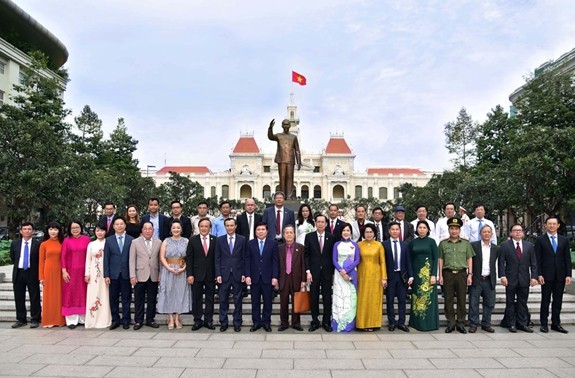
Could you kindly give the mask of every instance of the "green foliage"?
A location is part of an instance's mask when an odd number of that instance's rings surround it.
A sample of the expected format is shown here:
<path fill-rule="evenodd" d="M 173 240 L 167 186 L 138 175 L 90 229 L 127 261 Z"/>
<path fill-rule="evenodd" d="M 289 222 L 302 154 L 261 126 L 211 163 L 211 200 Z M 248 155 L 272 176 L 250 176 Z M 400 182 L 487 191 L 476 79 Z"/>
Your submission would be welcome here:
<path fill-rule="evenodd" d="M 0 242 L 0 266 L 8 265 L 12 264 L 11 263 L 9 252 L 11 241 L 7 240 L 3 240 L 1 241 Z"/>
<path fill-rule="evenodd" d="M 446 138 L 446 148 L 448 149 L 449 153 L 454 155 L 453 161 L 456 165 L 466 169 L 474 163 L 475 151 L 474 144 L 477 131 L 477 125 L 468 114 L 465 108 L 461 108 L 456 120 L 445 124 L 444 131 Z"/>

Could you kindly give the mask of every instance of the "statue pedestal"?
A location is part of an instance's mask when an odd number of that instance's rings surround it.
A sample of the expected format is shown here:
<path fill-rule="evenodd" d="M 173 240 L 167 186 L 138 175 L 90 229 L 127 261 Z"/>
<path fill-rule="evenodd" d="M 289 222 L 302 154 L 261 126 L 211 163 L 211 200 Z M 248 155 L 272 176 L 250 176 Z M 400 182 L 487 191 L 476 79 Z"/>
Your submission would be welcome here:
<path fill-rule="evenodd" d="M 297 214 L 300 207 L 302 203 L 302 201 L 296 200 L 287 200 L 284 202 L 284 206 L 293 211 L 294 211 L 296 217 L 297 219 Z"/>

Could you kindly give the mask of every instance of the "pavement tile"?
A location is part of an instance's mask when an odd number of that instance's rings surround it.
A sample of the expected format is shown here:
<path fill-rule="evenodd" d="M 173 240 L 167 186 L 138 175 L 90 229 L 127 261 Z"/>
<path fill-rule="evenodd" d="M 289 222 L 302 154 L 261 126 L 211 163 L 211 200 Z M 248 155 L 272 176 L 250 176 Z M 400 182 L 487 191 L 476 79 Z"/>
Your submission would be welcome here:
<path fill-rule="evenodd" d="M 237 349 L 201 349 L 195 357 L 202 358 L 216 357 L 231 358 L 260 358 L 262 354 L 262 349 Z M 264 347 L 263 343 L 260 347 Z"/>
<path fill-rule="evenodd" d="M 489 341 L 470 341 L 476 348 L 483 349 L 495 349 L 510 348 L 514 349 L 521 348 L 531 348 L 534 346 L 528 342 L 524 340 L 493 340 Z"/>
<path fill-rule="evenodd" d="M 206 340 L 208 341 L 196 340 L 180 340 L 175 342 L 173 346 L 175 348 L 194 348 L 217 349 L 230 349 L 234 347 L 234 341 L 212 341 Z"/>
<path fill-rule="evenodd" d="M 344 349 L 351 350 L 355 349 L 354 343 L 350 341 L 328 342 L 300 342 L 296 341 L 294 344 L 294 349 Z"/>
<path fill-rule="evenodd" d="M 333 374 L 326 370 L 295 370 L 291 371 L 287 370 L 259 370 L 257 373 L 256 378 L 278 378 L 276 377 L 289 378 L 291 377 L 296 378 L 308 377 L 319 378 L 331 378 Z M 346 372 L 346 377 L 349 378 L 349 372 Z"/>
<path fill-rule="evenodd" d="M 456 369 L 460 368 L 461 369 L 489 368 L 506 368 L 494 358 L 476 358 L 470 357 L 472 358 L 446 359 L 429 359 L 438 369 L 448 369 L 452 368 Z"/>
<path fill-rule="evenodd" d="M 226 360 L 225 358 L 202 358 L 194 357 L 196 358 L 182 357 L 160 357 L 160 358 L 153 367 L 179 367 L 186 368 L 209 369 L 221 369 L 223 365 Z"/>
<path fill-rule="evenodd" d="M 4 353 L 0 353 L 0 363 L 4 364 L 5 363 L 17 363 L 33 355 L 32 353 L 26 353 L 28 354 L 20 353 L 8 353 L 2 352 Z"/>
<path fill-rule="evenodd" d="M 106 329 L 102 330 L 95 330 L 91 329 L 87 330 L 83 328 L 76 328 L 75 330 L 71 330 L 65 327 L 60 327 L 58 328 L 52 328 L 48 333 L 47 331 L 46 336 L 55 337 L 62 337 L 64 338 L 77 337 L 80 335 L 86 338 L 95 338 L 100 337 L 110 331 Z"/>
<path fill-rule="evenodd" d="M 321 334 L 323 341 L 327 341 L 331 342 L 336 341 L 346 341 L 350 342 L 367 341 L 379 341 L 378 333 L 372 332 L 374 333 L 361 333 L 353 332 L 351 333 L 329 333 Z"/>
<path fill-rule="evenodd" d="M 299 359 L 326 359 L 326 351 L 318 349 L 319 350 L 300 350 L 286 349 L 282 350 L 276 349 L 269 350 L 266 344 L 266 349 L 262 350 L 261 358 L 275 358 L 280 359 L 284 358 Z"/>
<path fill-rule="evenodd" d="M 329 359 L 348 359 L 352 358 L 356 359 L 371 358 L 384 358 L 388 359 L 393 358 L 388 350 L 381 349 L 369 350 L 365 349 L 361 350 L 326 350 L 328 360 Z"/>
<path fill-rule="evenodd" d="M 48 365 L 58 364 L 63 365 L 83 365 L 94 358 L 96 355 L 89 355 L 67 354 L 52 354 L 38 353 L 34 354 L 23 360 L 19 363 L 43 364 Z"/>
<path fill-rule="evenodd" d="M 498 361 L 506 367 L 511 369 L 516 368 L 536 368 L 559 367 L 568 367 L 571 365 L 569 363 L 559 358 L 555 357 L 539 357 L 537 358 L 497 358 Z"/>
<path fill-rule="evenodd" d="M 572 347 L 575 343 L 575 341 L 571 339 L 567 339 L 563 340 L 559 339 L 553 339 L 551 340 L 542 340 L 530 343 L 528 347 L 549 348 L 558 348 L 563 347 L 567 348 Z"/>
<path fill-rule="evenodd" d="M 206 333 L 199 333 L 193 332 L 181 333 L 159 332 L 151 339 L 158 340 L 164 339 L 175 340 L 208 340 L 212 334 Z"/>
<path fill-rule="evenodd" d="M 447 341 L 439 341 L 413 341 L 414 346 L 419 349 L 474 349 L 476 348 L 473 344 L 466 340 L 462 340 L 458 341 L 457 340 Z"/>
<path fill-rule="evenodd" d="M 146 367 L 151 367 L 158 361 L 159 357 L 143 356 L 119 356 L 105 355 L 103 356 L 96 356 L 93 360 L 89 361 L 87 365 L 96 366 L 94 365 L 105 366 L 123 366 Z"/>
<path fill-rule="evenodd" d="M 423 358 L 458 358 L 451 350 L 447 349 L 416 349 L 412 350 L 408 349 L 389 349 L 388 351 L 393 358 L 400 359 Z"/>
<path fill-rule="evenodd" d="M 383 378 L 381 377 L 390 378 L 405 378 L 406 376 L 403 370 L 385 370 L 384 374 L 378 370 L 364 370 L 356 373 L 363 378 Z M 350 378 L 351 375 L 349 370 L 339 370 L 337 371 L 332 371 L 330 375 L 334 378 Z M 427 378 L 431 378 L 428 375 Z"/>
<path fill-rule="evenodd" d="M 501 348 L 499 349 L 450 349 L 457 357 L 464 358 L 469 358 L 474 357 L 478 358 L 485 357 L 494 357 L 492 358 L 501 357 L 522 357 L 512 349 Z"/>
<path fill-rule="evenodd" d="M 255 378 L 258 370 L 252 369 L 227 369 L 223 370 L 221 369 L 217 370 L 209 369 L 200 369 L 186 368 L 180 378 L 199 378 L 197 377 L 205 378 Z M 273 377 L 277 378 L 280 374 L 277 374 Z"/>
<path fill-rule="evenodd" d="M 30 376 L 39 370 L 45 367 L 47 365 L 39 364 L 30 364 L 6 363 L 2 362 L 2 365 L 0 369 L 0 376 L 6 376 L 10 377 L 17 376 Z"/>
<path fill-rule="evenodd" d="M 293 359 L 256 359 L 244 358 L 240 359 L 234 358 L 230 358 L 225 361 L 223 368 L 226 369 L 252 369 L 256 367 L 258 371 L 263 369 L 284 370 L 290 370 L 294 368 L 294 363 Z"/>
<path fill-rule="evenodd" d="M 151 339 L 156 336 L 157 332 L 147 332 L 133 331 L 133 329 L 126 330 L 120 329 L 123 327 L 119 327 L 118 329 L 112 331 L 108 331 L 103 333 L 98 337 L 102 338 L 121 339 L 123 340 L 128 339 Z"/>
<path fill-rule="evenodd" d="M 20 344 L 15 341 L 14 339 L 12 343 L 7 343 L 6 341 L 0 342 L 0 354 L 7 352 L 15 348 L 20 345 Z"/>
<path fill-rule="evenodd" d="M 77 346 L 53 345 L 45 346 L 47 345 L 34 345 L 26 344 L 18 347 L 12 350 L 11 353 L 24 354 L 34 354 L 38 353 L 53 354 L 67 354 L 71 352 L 77 348 Z"/>
<path fill-rule="evenodd" d="M 569 348 L 517 348 L 512 350 L 523 357 L 566 357 L 575 356 L 575 349 Z M 500 357 L 506 357 L 505 355 Z"/>
<path fill-rule="evenodd" d="M 290 333 L 270 334 L 266 335 L 265 341 L 316 341 L 320 342 L 324 340 L 322 340 L 322 336 L 318 334 L 302 333 L 298 332 L 297 334 Z"/>
<path fill-rule="evenodd" d="M 557 376 L 545 369 L 530 369 L 524 368 L 526 369 L 475 369 L 482 377 L 489 378 L 515 378 L 542 378 L 555 377 Z M 569 377 L 573 377 L 573 370 L 569 376 Z"/>
<path fill-rule="evenodd" d="M 199 348 L 159 348 L 147 347 L 143 347 L 137 349 L 133 355 L 134 356 L 142 357 L 146 356 L 153 357 L 161 357 L 168 356 L 180 357 L 184 356 L 192 358 L 198 354 Z"/>
<path fill-rule="evenodd" d="M 15 343 L 23 345 L 27 344 L 32 345 L 53 345 L 57 344 L 66 339 L 62 337 L 34 337 L 26 336 L 20 337 L 14 336 L 10 339 L 3 342 L 9 344 Z"/>
<path fill-rule="evenodd" d="M 114 346 L 121 347 L 145 347 L 166 348 L 172 347 L 178 342 L 175 340 L 163 340 L 141 339 L 124 339 L 117 342 Z"/>
<path fill-rule="evenodd" d="M 127 356 L 131 355 L 139 348 L 133 347 L 124 347 L 110 346 L 106 347 L 102 346 L 80 346 L 69 353 L 72 354 L 76 354 L 83 355 L 81 354 L 98 355 L 106 355 Z"/>
<path fill-rule="evenodd" d="M 233 346 L 234 349 L 262 349 L 265 344 L 265 349 L 293 349 L 294 341 L 267 341 L 263 342 L 245 341 L 237 341 Z"/>
<path fill-rule="evenodd" d="M 164 367 L 160 368 L 144 367 L 115 367 L 111 372 L 106 375 L 106 377 L 124 377 L 128 378 L 139 377 L 149 377 L 168 378 L 172 377 L 176 378 L 181 376 L 184 371 L 184 368 L 172 368 Z"/>
<path fill-rule="evenodd" d="M 562 378 L 572 378 L 574 373 L 573 369 L 574 368 L 571 367 L 567 368 L 547 368 L 547 370 L 556 376 Z"/>
<path fill-rule="evenodd" d="M 392 334 L 390 333 L 384 334 L 378 333 L 377 336 L 379 340 L 384 341 L 433 341 L 438 340 L 434 336 L 434 334 L 426 333 L 413 332 L 407 333 L 399 332 L 401 333 L 396 333 Z"/>
<path fill-rule="evenodd" d="M 362 361 L 366 369 L 379 370 L 386 370 L 386 374 L 388 369 L 394 370 L 395 369 L 433 369 L 434 367 L 428 359 L 378 359 L 366 358 L 361 360 Z"/>
<path fill-rule="evenodd" d="M 258 342 L 266 340 L 266 335 L 263 334 L 243 333 L 227 332 L 221 333 L 217 333 L 211 334 L 208 340 L 213 341 L 230 341 L 228 340 L 237 341 L 256 341 Z"/>
<path fill-rule="evenodd" d="M 481 377 L 481 375 L 475 371 L 471 369 L 434 369 L 426 370 L 428 369 L 416 370 L 406 369 L 404 371 L 407 377 L 412 378 L 427 378 L 432 377 L 451 378 L 449 377 L 457 378 L 466 377 L 464 378 L 472 377 Z M 386 375 L 387 377 L 387 370 Z"/>
<path fill-rule="evenodd" d="M 407 341 L 396 341 L 392 342 L 382 341 L 355 341 L 354 344 L 355 348 L 359 350 L 364 349 L 392 349 L 390 348 L 397 349 L 416 349 L 414 343 Z"/>
<path fill-rule="evenodd" d="M 486 333 L 479 333 L 482 331 L 478 331 L 478 333 L 473 334 L 469 333 L 465 334 L 454 334 L 438 333 L 434 334 L 434 338 L 439 341 L 453 341 L 455 336 L 456 341 L 457 340 L 482 341 L 489 341 L 493 339 Z"/>
<path fill-rule="evenodd" d="M 111 339 L 93 338 L 89 338 L 82 336 L 80 337 L 73 337 L 65 339 L 57 343 L 57 345 L 65 345 L 86 346 L 112 346 L 117 343 L 121 339 Z"/>
<path fill-rule="evenodd" d="M 575 366 L 575 357 L 571 356 L 567 357 L 561 357 L 561 361 L 562 360 L 574 366 Z"/>
<path fill-rule="evenodd" d="M 49 365 L 35 373 L 35 376 L 54 377 L 103 377 L 111 371 L 114 368 L 110 366 L 94 366 L 88 367 L 84 366 L 64 365 Z"/>
<path fill-rule="evenodd" d="M 342 358 L 344 359 L 327 359 L 317 360 L 295 359 L 295 369 L 300 370 L 300 369 L 309 370 L 364 370 L 365 368 L 362 360 L 358 359 Z"/>

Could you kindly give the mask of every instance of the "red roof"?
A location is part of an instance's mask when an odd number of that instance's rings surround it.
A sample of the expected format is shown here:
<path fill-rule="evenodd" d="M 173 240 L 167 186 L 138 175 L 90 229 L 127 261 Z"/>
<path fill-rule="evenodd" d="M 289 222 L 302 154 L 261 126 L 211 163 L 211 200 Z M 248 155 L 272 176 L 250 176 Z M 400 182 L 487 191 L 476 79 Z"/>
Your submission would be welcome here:
<path fill-rule="evenodd" d="M 173 172 L 181 174 L 202 173 L 211 173 L 211 172 L 208 167 L 204 166 L 166 166 L 155 172 L 158 174 L 168 174 L 169 172 Z"/>
<path fill-rule="evenodd" d="M 352 154 L 352 151 L 343 137 L 336 137 L 332 136 L 329 141 L 325 150 L 326 155 L 327 154 Z"/>
<path fill-rule="evenodd" d="M 397 174 L 412 175 L 422 175 L 425 173 L 419 169 L 411 168 L 368 168 L 367 173 L 368 174 L 389 175 L 387 174 L 399 175 Z"/>
<path fill-rule="evenodd" d="M 233 153 L 260 153 L 260 150 L 253 136 L 241 136 L 233 150 Z"/>

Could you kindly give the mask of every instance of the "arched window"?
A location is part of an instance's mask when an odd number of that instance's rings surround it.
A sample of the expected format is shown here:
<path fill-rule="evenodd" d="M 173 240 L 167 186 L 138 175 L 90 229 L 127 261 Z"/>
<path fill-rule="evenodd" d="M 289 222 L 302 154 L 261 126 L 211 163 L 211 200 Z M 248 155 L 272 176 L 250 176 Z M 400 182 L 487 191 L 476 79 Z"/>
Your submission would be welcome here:
<path fill-rule="evenodd" d="M 250 185 L 245 184 L 241 186 L 240 191 L 240 198 L 243 199 L 251 198 L 252 196 L 252 189 Z"/>
<path fill-rule="evenodd" d="M 382 200 L 386 200 L 388 197 L 388 191 L 386 187 L 380 187 L 379 190 L 379 199 Z"/>
<path fill-rule="evenodd" d="M 313 198 L 316 199 L 321 199 L 322 197 L 322 193 L 321 186 L 317 185 L 314 186 Z"/>
<path fill-rule="evenodd" d="M 340 185 L 335 185 L 333 188 L 332 195 L 333 199 L 344 199 L 345 195 L 345 193 L 344 188 Z"/>
<path fill-rule="evenodd" d="M 210 197 L 215 197 L 216 195 L 216 188 L 215 186 L 211 186 L 210 191 Z"/>
<path fill-rule="evenodd" d="M 229 186 L 227 185 L 222 185 L 222 196 L 221 194 L 222 199 L 229 199 Z"/>
<path fill-rule="evenodd" d="M 262 193 L 262 198 L 265 199 L 271 197 L 271 189 L 269 185 L 264 185 Z"/>
<path fill-rule="evenodd" d="M 358 199 L 363 197 L 362 189 L 363 189 L 361 185 L 356 185 L 355 188 L 355 198 L 359 198 Z"/>
<path fill-rule="evenodd" d="M 307 185 L 303 185 L 301 188 L 301 198 L 304 199 L 309 199 L 309 187 Z"/>
<path fill-rule="evenodd" d="M 368 187 L 368 198 L 373 198 L 373 187 Z"/>

